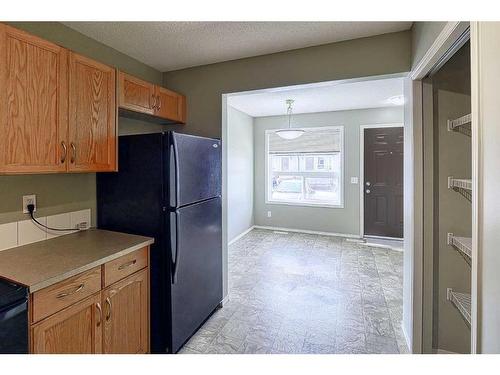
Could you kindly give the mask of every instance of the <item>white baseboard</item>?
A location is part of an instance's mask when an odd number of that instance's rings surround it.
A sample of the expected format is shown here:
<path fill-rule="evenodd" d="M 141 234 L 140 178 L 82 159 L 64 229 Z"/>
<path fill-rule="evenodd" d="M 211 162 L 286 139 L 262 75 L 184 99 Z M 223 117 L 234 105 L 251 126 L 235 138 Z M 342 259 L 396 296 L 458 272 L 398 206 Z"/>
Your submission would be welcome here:
<path fill-rule="evenodd" d="M 440 349 L 438 348 L 433 350 L 435 354 L 460 354 L 455 352 L 444 350 L 445 349 Z"/>
<path fill-rule="evenodd" d="M 228 246 L 232 245 L 235 242 L 244 236 L 256 227 L 254 226 L 252 226 L 246 230 L 235 237 L 230 241 L 229 240 Z"/>
<path fill-rule="evenodd" d="M 402 331 L 407 347 L 409 351 L 409 353 L 412 353 L 412 346 L 409 337 L 408 333 L 407 333 L 403 322 L 401 322 L 401 327 Z"/>
<path fill-rule="evenodd" d="M 254 228 L 257 229 L 273 230 L 274 231 L 289 232 L 300 233 L 320 235 L 326 236 L 330 236 L 350 238 L 360 238 L 360 236 L 355 234 L 336 233 L 332 232 L 326 232 L 307 230 L 288 228 L 279 227 L 265 226 L 255 225 Z"/>

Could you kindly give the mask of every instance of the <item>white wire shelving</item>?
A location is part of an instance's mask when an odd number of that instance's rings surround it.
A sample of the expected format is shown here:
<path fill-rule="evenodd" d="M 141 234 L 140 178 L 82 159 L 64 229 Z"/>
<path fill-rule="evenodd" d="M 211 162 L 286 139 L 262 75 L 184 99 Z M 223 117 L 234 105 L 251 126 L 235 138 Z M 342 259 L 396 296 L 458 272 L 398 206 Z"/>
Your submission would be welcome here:
<path fill-rule="evenodd" d="M 456 292 L 451 288 L 447 288 L 447 299 L 455 306 L 462 316 L 468 325 L 470 326 L 471 322 L 471 295 L 469 294 Z"/>
<path fill-rule="evenodd" d="M 472 179 L 455 178 L 449 175 L 448 180 L 448 188 L 452 189 L 455 188 L 462 189 L 470 191 L 472 191 Z"/>
<path fill-rule="evenodd" d="M 468 237 L 462 237 L 456 236 L 455 237 L 453 233 L 448 233 L 447 236 L 447 243 L 455 248 L 470 261 L 471 261 L 472 253 L 472 238 Z"/>
<path fill-rule="evenodd" d="M 472 119 L 471 114 L 467 114 L 463 116 L 456 119 L 448 120 L 447 121 L 447 125 L 448 131 L 453 131 L 460 127 L 461 127 L 470 123 L 471 123 Z"/>

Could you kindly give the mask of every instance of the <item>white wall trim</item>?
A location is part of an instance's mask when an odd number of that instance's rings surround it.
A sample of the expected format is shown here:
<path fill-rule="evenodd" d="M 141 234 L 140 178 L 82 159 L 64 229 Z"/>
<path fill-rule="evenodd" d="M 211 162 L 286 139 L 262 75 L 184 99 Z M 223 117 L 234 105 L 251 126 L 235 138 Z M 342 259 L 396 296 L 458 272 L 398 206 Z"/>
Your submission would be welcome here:
<path fill-rule="evenodd" d="M 439 349 L 434 349 L 434 353 L 437 354 L 460 354 L 455 352 L 444 350 L 445 349 L 440 349 L 438 348 Z"/>
<path fill-rule="evenodd" d="M 483 204 L 479 181 L 483 179 L 483 174 L 480 161 L 481 140 L 482 136 L 481 127 L 482 122 L 480 115 L 480 88 L 479 86 L 481 73 L 480 69 L 479 58 L 480 49 L 479 40 L 480 25 L 479 22 L 471 22 L 470 48 L 471 60 L 471 112 L 472 116 L 471 125 L 472 171 L 472 191 L 475 192 L 472 196 L 472 248 L 471 281 L 471 353 L 476 354 L 480 350 L 478 332 L 480 327 L 478 302 L 479 294 L 479 239 L 480 231 L 479 216 L 480 208 Z"/>
<path fill-rule="evenodd" d="M 236 236 L 231 240 L 228 242 L 228 246 L 232 245 L 234 243 L 247 234 L 252 231 L 255 227 L 254 225 L 253 225 L 246 230 Z"/>
<path fill-rule="evenodd" d="M 273 230 L 274 231 L 289 232 L 309 234 L 340 237 L 349 238 L 360 238 L 360 236 L 356 234 L 337 233 L 331 232 L 323 232 L 319 231 L 307 230 L 291 228 L 278 227 L 266 226 L 255 225 L 254 228 L 257 229 Z"/>
<path fill-rule="evenodd" d="M 461 22 L 453 21 L 446 24 L 431 46 L 422 58 L 417 64 L 410 74 L 411 80 L 418 80 L 422 79 L 427 75 L 440 59 L 462 34 L 466 31 L 469 26 L 469 22 Z"/>
<path fill-rule="evenodd" d="M 228 297 L 228 262 L 227 258 L 228 252 L 228 228 L 227 224 L 228 216 L 228 196 L 227 192 L 228 188 L 228 149 L 227 145 L 228 135 L 227 116 L 228 106 L 227 102 L 228 94 L 222 94 L 222 131 L 221 135 L 222 155 L 222 259 L 223 273 L 222 277 L 223 283 L 223 298 Z"/>
<path fill-rule="evenodd" d="M 412 353 L 412 348 L 411 341 L 407 332 L 406 331 L 403 320 L 401 323 L 401 327 L 403 335 L 403 336 L 405 340 L 406 345 L 410 353 Z"/>
<path fill-rule="evenodd" d="M 359 188 L 360 200 L 359 198 L 360 210 L 360 217 L 359 225 L 360 231 L 359 235 L 362 239 L 364 236 L 364 130 L 371 128 L 399 127 L 404 127 L 404 123 L 386 123 L 384 124 L 366 124 L 360 125 L 360 134 L 359 149 L 360 153 Z M 406 155 L 403 156 L 406 157 Z"/>

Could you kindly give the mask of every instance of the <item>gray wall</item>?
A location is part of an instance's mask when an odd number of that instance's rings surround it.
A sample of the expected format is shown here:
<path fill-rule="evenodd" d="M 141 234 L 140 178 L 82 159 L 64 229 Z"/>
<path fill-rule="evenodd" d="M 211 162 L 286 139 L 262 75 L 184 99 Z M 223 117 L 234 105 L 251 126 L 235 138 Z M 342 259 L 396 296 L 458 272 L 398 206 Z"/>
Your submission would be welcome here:
<path fill-rule="evenodd" d="M 91 207 L 93 215 L 92 222 L 96 224 L 96 198 L 95 173 L 81 174 L 28 175 L 20 176 L 0 176 L 0 223 L 15 221 L 26 217 L 21 211 L 21 200 L 23 194 L 37 194 L 38 215 L 49 215 Z M 162 73 L 113 49 L 83 35 L 59 23 L 53 22 L 17 22 L 10 25 L 29 32 L 89 57 L 110 65 L 149 81 L 161 84 L 162 80 Z M 135 121 L 125 120 L 119 119 L 120 133 L 123 129 L 137 132 L 142 129 L 148 129 L 150 125 Z"/>
<path fill-rule="evenodd" d="M 411 32 L 409 31 L 394 33 L 272 54 L 168 72 L 164 74 L 164 82 L 166 86 L 187 95 L 187 120 L 186 131 L 199 135 L 221 137 L 221 94 L 259 89 L 325 81 L 391 74 L 410 71 L 411 49 Z"/>
<path fill-rule="evenodd" d="M 424 22 L 414 22 L 411 30 L 412 34 L 411 43 L 412 47 L 411 50 L 412 56 L 412 60 L 411 64 L 412 70 L 418 64 L 430 47 L 434 42 L 436 38 L 443 29 L 447 22 L 426 21 Z"/>
<path fill-rule="evenodd" d="M 254 212 L 256 225 L 279 227 L 337 233 L 359 235 L 360 229 L 360 209 L 359 184 L 350 184 L 350 177 L 359 177 L 360 157 L 359 145 L 360 139 L 360 125 L 390 123 L 404 123 L 403 107 L 384 108 L 329 112 L 294 115 L 293 120 L 294 126 L 299 127 L 344 126 L 344 208 L 303 207 L 265 203 L 265 130 L 270 129 L 282 128 L 286 121 L 286 116 L 277 116 L 254 118 L 255 164 L 255 195 Z M 272 217 L 268 219 L 266 211 L 272 211 Z"/>
<path fill-rule="evenodd" d="M 230 241 L 254 225 L 254 151 L 253 128 L 253 118 L 250 116 L 228 105 L 227 124 L 227 140 L 226 144 L 228 149 L 228 188 L 227 192 L 228 210 L 228 240 Z"/>

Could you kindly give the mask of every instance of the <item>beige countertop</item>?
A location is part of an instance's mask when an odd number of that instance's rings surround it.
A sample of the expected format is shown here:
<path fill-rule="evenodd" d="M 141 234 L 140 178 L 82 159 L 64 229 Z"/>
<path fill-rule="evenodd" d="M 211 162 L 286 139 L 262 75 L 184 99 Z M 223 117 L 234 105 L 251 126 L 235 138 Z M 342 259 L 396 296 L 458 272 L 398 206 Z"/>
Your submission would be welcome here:
<path fill-rule="evenodd" d="M 153 243 L 153 238 L 97 229 L 91 229 L 6 250 L 0 252 L 0 277 L 27 286 L 31 293 L 115 259 Z"/>

